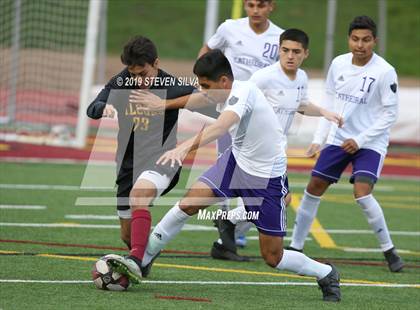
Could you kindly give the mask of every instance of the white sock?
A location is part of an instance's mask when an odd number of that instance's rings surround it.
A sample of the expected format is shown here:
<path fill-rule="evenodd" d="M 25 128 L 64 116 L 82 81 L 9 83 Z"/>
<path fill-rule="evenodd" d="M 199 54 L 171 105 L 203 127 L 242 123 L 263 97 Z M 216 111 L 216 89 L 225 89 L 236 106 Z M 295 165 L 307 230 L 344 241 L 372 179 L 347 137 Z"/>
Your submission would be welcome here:
<path fill-rule="evenodd" d="M 244 235 L 252 228 L 253 224 L 254 223 L 250 222 L 244 221 L 246 222 L 241 222 L 237 223 L 236 227 L 235 228 L 235 238 L 236 240 L 239 236 Z"/>
<path fill-rule="evenodd" d="M 149 237 L 148 243 L 142 262 L 142 266 L 145 266 L 150 263 L 154 256 L 165 247 L 167 243 L 175 237 L 181 230 L 185 223 L 190 217 L 189 215 L 182 211 L 179 207 L 179 202 L 177 202 L 174 207 L 170 209 L 162 219 L 155 227 Z"/>
<path fill-rule="evenodd" d="M 367 220 L 379 241 L 382 251 L 386 251 L 394 247 L 387 226 L 382 209 L 372 194 L 366 196 L 355 199 L 362 209 L 367 219 Z"/>
<path fill-rule="evenodd" d="M 237 202 L 237 206 L 236 208 L 229 211 L 228 216 L 228 217 L 232 223 L 236 225 L 237 224 L 240 222 L 243 222 L 246 217 L 246 210 L 242 199 L 240 198 L 238 198 Z"/>
<path fill-rule="evenodd" d="M 321 197 L 315 196 L 309 193 L 305 190 L 299 207 L 297 211 L 292 236 L 292 241 L 290 246 L 296 249 L 303 249 L 305 240 L 308 234 L 313 221 L 316 216 L 320 202 Z"/>
<path fill-rule="evenodd" d="M 319 280 L 323 278 L 329 274 L 332 270 L 331 266 L 318 262 L 308 257 L 304 254 L 296 251 L 284 250 L 282 259 L 276 268 L 280 270 L 285 270 L 294 272 L 300 275 L 309 276 L 315 276 Z"/>

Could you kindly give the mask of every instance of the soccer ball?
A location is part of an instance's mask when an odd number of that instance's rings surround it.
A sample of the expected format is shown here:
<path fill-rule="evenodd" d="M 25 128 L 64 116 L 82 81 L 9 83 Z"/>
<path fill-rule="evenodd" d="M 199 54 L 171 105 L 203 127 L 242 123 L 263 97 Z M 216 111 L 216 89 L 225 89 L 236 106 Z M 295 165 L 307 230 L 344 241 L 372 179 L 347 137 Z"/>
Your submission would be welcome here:
<path fill-rule="evenodd" d="M 128 278 L 124 275 L 122 275 L 112 270 L 112 267 L 108 263 L 109 258 L 117 257 L 119 256 L 114 254 L 110 254 L 100 258 L 94 265 L 92 271 L 92 278 L 94 283 L 98 289 L 114 291 L 124 291 L 129 287 L 130 283 Z"/>

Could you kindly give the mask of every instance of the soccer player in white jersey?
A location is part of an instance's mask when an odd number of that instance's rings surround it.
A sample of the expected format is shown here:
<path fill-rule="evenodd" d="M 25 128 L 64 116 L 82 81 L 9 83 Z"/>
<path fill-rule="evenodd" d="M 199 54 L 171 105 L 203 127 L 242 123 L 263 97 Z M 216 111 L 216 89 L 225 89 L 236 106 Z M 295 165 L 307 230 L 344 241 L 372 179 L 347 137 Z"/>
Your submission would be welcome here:
<path fill-rule="evenodd" d="M 391 272 L 397 272 L 403 269 L 403 262 L 396 252 L 387 227 L 382 209 L 372 193 L 375 184 L 379 177 L 388 146 L 390 130 L 396 120 L 398 112 L 398 104 L 397 75 L 394 68 L 382 58 L 373 52 L 376 42 L 376 26 L 373 20 L 366 16 L 358 16 L 350 24 L 348 34 L 349 53 L 335 57 L 329 69 L 326 82 L 327 103 L 335 106 L 336 111 L 344 117 L 345 126 L 341 129 L 334 125 L 321 123 L 309 152 L 315 152 L 327 138 L 326 145 L 321 152 L 316 164 L 312 171 L 312 176 L 302 198 L 296 217 L 290 248 L 302 251 L 305 238 L 316 215 L 321 197 L 332 183 L 336 183 L 347 166 L 351 163 L 353 168 L 350 182 L 354 184 L 354 197 L 356 202 L 361 208 L 367 220 L 377 237 Z"/>
<path fill-rule="evenodd" d="M 275 63 L 278 59 L 278 54 L 279 46 L 278 39 L 283 30 L 274 24 L 269 20 L 269 16 L 274 8 L 274 4 L 272 0 L 244 0 L 244 7 L 247 17 L 234 20 L 229 18 L 219 26 L 216 32 L 200 50 L 199 56 L 213 49 L 221 49 L 231 64 L 235 80 L 248 80 L 255 71 Z"/>
<path fill-rule="evenodd" d="M 308 79 L 305 71 L 299 68 L 303 62 L 309 55 L 309 39 L 306 33 L 298 29 L 288 29 L 281 34 L 279 42 L 280 48 L 280 60 L 272 65 L 257 71 L 252 76 L 250 80 L 255 83 L 264 94 L 267 100 L 272 106 L 282 129 L 283 133 L 287 136 L 289 130 L 296 112 L 309 116 L 324 116 L 326 119 L 335 123 L 341 127 L 342 123 L 342 118 L 339 114 L 331 112 L 310 102 L 307 96 L 307 91 Z M 246 211 L 244 206 L 239 206 L 229 212 L 229 219 L 219 220 L 219 233 L 224 245 L 231 247 L 234 240 L 234 225 L 245 221 L 246 217 Z M 289 193 L 284 199 L 287 206 L 291 198 Z"/>
<path fill-rule="evenodd" d="M 244 0 L 244 7 L 247 17 L 234 20 L 229 18 L 219 26 L 216 32 L 200 50 L 199 56 L 213 49 L 221 49 L 230 62 L 235 80 L 247 81 L 253 73 L 278 61 L 279 44 L 278 39 L 280 35 L 284 30 L 274 24 L 269 20 L 269 16 L 274 9 L 274 1 L 270 0 Z M 246 258 L 236 254 L 236 245 L 230 243 L 222 245 L 222 240 L 220 239 L 212 245 L 211 254 L 214 258 L 242 261 Z M 236 243 L 242 246 L 246 245 L 245 233 L 251 228 L 252 224 L 245 222 L 240 222 L 236 228 Z M 228 134 L 217 141 L 218 150 L 218 154 L 221 155 L 225 149 L 231 145 L 231 139 Z M 243 208 L 243 204 L 242 199 L 238 198 L 237 206 Z M 227 205 L 221 207 L 227 209 Z"/>
<path fill-rule="evenodd" d="M 218 159 L 216 163 L 200 176 L 184 197 L 169 210 L 151 233 L 145 255 L 142 262 L 143 268 L 148 273 L 154 259 L 166 245 L 172 239 L 179 233 L 188 219 L 210 205 L 229 198 L 242 197 L 247 210 L 258 214 L 253 221 L 259 232 L 260 247 L 263 258 L 269 266 L 281 270 L 287 270 L 303 275 L 316 277 L 325 301 L 332 301 L 336 302 L 340 300 L 339 274 L 334 266 L 317 262 L 299 252 L 287 250 L 283 250 L 283 237 L 286 233 L 286 212 L 284 197 L 288 193 L 286 169 L 285 138 L 272 108 L 256 85 L 248 81 L 234 81 L 231 67 L 228 60 L 219 49 L 205 54 L 197 60 L 193 71 L 197 75 L 202 88 L 214 101 L 219 103 L 220 115 L 216 121 L 195 136 L 167 152 L 158 160 L 157 164 L 181 165 L 188 152 L 213 141 L 229 131 L 232 137 L 233 143 Z M 140 282 L 142 277 L 141 267 L 133 259 L 115 257 L 109 261 L 117 271 L 130 277 L 133 282 Z"/>

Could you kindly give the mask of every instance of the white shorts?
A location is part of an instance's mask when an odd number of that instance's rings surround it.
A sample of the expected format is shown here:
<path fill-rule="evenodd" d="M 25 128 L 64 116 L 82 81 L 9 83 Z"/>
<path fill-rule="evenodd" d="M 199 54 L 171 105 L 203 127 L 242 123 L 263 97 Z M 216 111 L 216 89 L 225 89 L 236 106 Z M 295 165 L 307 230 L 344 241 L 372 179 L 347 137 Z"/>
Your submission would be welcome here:
<path fill-rule="evenodd" d="M 156 197 L 159 197 L 169 186 L 171 182 L 171 180 L 167 175 L 163 175 L 155 171 L 151 170 L 145 170 L 147 171 L 143 171 L 137 179 L 136 182 L 141 179 L 143 179 L 153 183 L 157 191 Z M 131 209 L 126 209 L 128 210 L 117 210 L 117 213 L 120 219 L 131 219 Z"/>

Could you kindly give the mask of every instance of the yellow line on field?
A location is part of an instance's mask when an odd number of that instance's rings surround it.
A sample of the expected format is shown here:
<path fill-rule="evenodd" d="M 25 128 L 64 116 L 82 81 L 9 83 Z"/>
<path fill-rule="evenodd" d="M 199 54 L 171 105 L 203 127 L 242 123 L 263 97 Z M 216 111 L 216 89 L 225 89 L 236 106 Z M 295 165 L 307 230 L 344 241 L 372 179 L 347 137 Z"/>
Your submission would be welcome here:
<path fill-rule="evenodd" d="M 72 256 L 66 255 L 61 255 L 43 254 L 37 254 L 36 256 L 51 258 L 66 259 L 72 260 L 87 261 L 94 261 L 98 260 L 97 258 L 89 257 Z"/>
<path fill-rule="evenodd" d="M 0 249 L 0 254 L 19 254 L 23 252 L 12 251 L 2 250 L 1 250 Z"/>
<path fill-rule="evenodd" d="M 315 239 L 319 244 L 321 248 L 337 248 L 337 246 L 334 241 L 322 226 L 318 219 L 315 217 L 310 230 L 311 233 Z M 291 205 L 296 213 L 299 205 L 300 196 L 296 195 L 292 195 L 292 198 Z"/>

